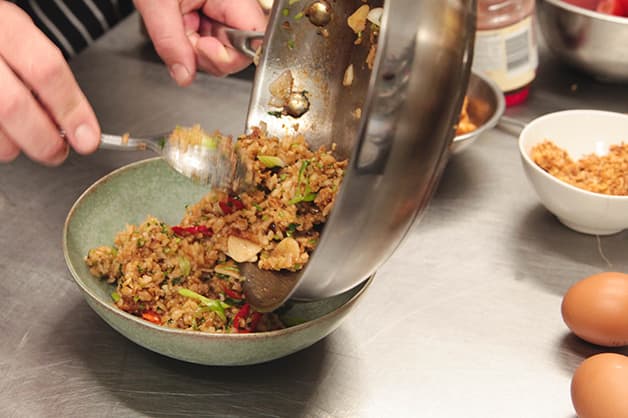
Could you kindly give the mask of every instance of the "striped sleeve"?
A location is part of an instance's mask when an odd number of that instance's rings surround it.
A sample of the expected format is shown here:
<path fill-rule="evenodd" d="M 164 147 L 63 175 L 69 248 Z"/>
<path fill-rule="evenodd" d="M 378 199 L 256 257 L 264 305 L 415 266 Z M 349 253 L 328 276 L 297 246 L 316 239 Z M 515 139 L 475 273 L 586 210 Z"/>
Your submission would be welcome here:
<path fill-rule="evenodd" d="M 133 9 L 132 0 L 16 0 L 15 3 L 26 11 L 31 17 L 36 25 L 60 48 L 66 58 L 72 57 L 86 47 L 125 17 L 129 15 Z"/>

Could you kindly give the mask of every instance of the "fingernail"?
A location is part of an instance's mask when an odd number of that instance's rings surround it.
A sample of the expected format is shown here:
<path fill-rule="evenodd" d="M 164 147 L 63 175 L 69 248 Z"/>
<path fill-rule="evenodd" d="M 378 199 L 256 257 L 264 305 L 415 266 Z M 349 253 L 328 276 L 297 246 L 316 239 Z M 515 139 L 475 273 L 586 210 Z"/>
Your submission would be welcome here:
<path fill-rule="evenodd" d="M 76 145 L 77 151 L 82 152 L 90 152 L 94 150 L 98 145 L 99 139 L 93 129 L 87 124 L 81 124 L 75 131 L 75 135 Z"/>
<path fill-rule="evenodd" d="M 218 60 L 223 63 L 229 63 L 231 59 L 231 58 L 225 47 L 223 45 L 223 47 L 219 49 Z"/>
<path fill-rule="evenodd" d="M 190 72 L 188 71 L 186 67 L 181 64 L 176 63 L 172 65 L 169 69 L 171 77 L 174 78 L 177 83 L 181 85 L 189 81 L 190 76 Z"/>

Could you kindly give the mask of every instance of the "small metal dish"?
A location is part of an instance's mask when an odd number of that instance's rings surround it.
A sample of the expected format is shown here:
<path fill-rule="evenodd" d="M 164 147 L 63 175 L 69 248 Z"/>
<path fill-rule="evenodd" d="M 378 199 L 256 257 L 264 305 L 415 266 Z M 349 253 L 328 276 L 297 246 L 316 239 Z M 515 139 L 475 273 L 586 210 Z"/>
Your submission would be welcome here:
<path fill-rule="evenodd" d="M 452 154 L 460 153 L 478 139 L 480 135 L 496 126 L 500 120 L 505 110 L 505 100 L 503 94 L 497 85 L 491 80 L 483 76 L 476 73 L 471 73 L 466 93 L 468 100 L 468 104 L 467 111 L 471 120 L 477 127 L 476 129 L 467 133 L 455 136 L 450 148 Z"/>

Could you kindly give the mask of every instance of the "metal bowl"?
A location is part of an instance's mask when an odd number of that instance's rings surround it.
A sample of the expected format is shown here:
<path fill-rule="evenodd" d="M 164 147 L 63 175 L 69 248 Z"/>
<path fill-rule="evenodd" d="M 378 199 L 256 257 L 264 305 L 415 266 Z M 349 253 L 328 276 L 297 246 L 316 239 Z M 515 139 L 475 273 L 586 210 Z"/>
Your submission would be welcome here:
<path fill-rule="evenodd" d="M 450 148 L 451 153 L 455 154 L 459 153 L 465 149 L 478 139 L 483 133 L 495 127 L 505 111 L 505 101 L 504 96 L 499 87 L 491 80 L 483 76 L 476 73 L 471 73 L 466 93 L 468 100 L 467 111 L 471 120 L 477 127 L 476 129 L 467 133 L 455 136 Z"/>
<path fill-rule="evenodd" d="M 538 0 L 538 18 L 543 35 L 550 50 L 566 63 L 603 81 L 628 82 L 628 18 L 611 16 L 593 11 L 583 7 L 594 7 L 595 0 L 578 0 L 582 7 L 575 6 L 560 0 Z"/>
<path fill-rule="evenodd" d="M 368 59 L 373 44 L 370 40 L 371 23 L 365 31 L 357 33 L 348 26 L 348 16 L 367 5 L 361 0 L 317 1 L 308 4 L 324 3 L 319 7 L 331 8 L 333 14 L 323 28 L 303 16 L 303 4 L 289 0 L 275 0 L 257 71 L 247 121 L 248 128 L 263 123 L 272 135 L 303 133 L 312 147 L 336 145 L 337 157 L 348 157 L 350 162 L 334 206 L 317 247 L 299 277 L 294 297 L 312 299 L 334 295 L 351 288 L 375 272 L 392 253 L 426 207 L 446 164 L 448 149 L 453 138 L 452 127 L 456 123 L 469 77 L 475 26 L 475 0 L 426 1 L 404 0 L 368 1 L 370 7 L 383 6 L 375 60 L 369 64 Z M 289 68 L 294 78 L 293 92 L 307 94 L 310 109 L 296 117 L 291 112 L 278 114 L 271 106 L 271 86 Z M 346 76 L 351 68 L 353 75 L 349 83 Z"/>

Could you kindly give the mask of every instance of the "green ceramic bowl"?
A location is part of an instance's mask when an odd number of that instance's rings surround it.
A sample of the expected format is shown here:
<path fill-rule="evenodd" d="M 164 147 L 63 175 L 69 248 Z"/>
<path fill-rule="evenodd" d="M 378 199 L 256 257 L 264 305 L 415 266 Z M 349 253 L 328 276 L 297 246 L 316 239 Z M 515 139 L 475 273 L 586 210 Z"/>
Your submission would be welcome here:
<path fill-rule="evenodd" d="M 64 254 L 69 270 L 85 296 L 87 302 L 110 326 L 134 342 L 146 348 L 173 358 L 206 365 L 247 365 L 273 360 L 305 348 L 322 339 L 335 330 L 365 292 L 372 278 L 344 293 L 330 298 L 308 302 L 289 302 L 282 317 L 287 324 L 297 324 L 281 330 L 248 334 L 222 334 L 177 330 L 152 324 L 118 309 L 111 301 L 112 286 L 90 274 L 84 262 L 84 258 L 90 248 L 102 245 L 111 245 L 115 234 L 129 223 L 141 223 L 149 213 L 170 224 L 176 224 L 183 216 L 185 205 L 194 203 L 206 193 L 207 189 L 194 184 L 168 167 L 162 159 L 156 158 L 134 163 L 121 168 L 100 179 L 80 196 L 71 209 L 67 217 L 63 233 Z"/>

